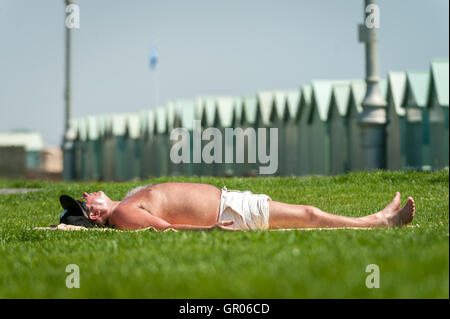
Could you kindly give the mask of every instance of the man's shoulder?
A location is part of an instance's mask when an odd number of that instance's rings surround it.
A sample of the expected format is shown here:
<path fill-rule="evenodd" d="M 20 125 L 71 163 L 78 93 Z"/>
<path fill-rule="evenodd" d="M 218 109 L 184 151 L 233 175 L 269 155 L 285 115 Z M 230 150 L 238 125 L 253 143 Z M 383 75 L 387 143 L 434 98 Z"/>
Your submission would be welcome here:
<path fill-rule="evenodd" d="M 132 201 L 127 202 L 119 204 L 111 213 L 109 220 L 109 224 L 112 226 L 119 226 L 116 224 L 118 224 L 125 219 L 127 215 L 135 209 L 138 208 L 137 204 Z"/>

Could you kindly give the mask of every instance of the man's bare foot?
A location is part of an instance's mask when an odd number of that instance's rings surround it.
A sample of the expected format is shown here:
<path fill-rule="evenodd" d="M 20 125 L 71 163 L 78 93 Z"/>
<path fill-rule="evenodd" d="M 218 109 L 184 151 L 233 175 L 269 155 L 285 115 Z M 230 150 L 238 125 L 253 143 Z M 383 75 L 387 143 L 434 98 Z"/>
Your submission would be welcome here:
<path fill-rule="evenodd" d="M 400 193 L 397 191 L 395 196 L 391 203 L 385 207 L 382 211 L 376 214 L 384 220 L 384 224 L 389 227 L 400 227 L 408 224 L 412 221 L 415 214 L 415 205 L 414 201 L 412 197 L 408 197 L 407 202 L 402 209 L 401 206 Z"/>
<path fill-rule="evenodd" d="M 409 197 L 405 206 L 401 209 L 401 204 L 400 193 L 396 192 L 395 196 L 391 202 L 381 211 L 377 213 L 361 218 L 374 226 L 371 227 L 398 227 L 403 226 L 409 224 L 412 220 L 414 216 L 415 212 L 415 206 L 413 198 Z"/>
<path fill-rule="evenodd" d="M 397 211 L 400 210 L 401 206 L 401 202 L 400 193 L 398 192 L 397 191 L 393 199 L 390 204 L 389 204 L 381 211 L 385 214 L 392 213 Z"/>

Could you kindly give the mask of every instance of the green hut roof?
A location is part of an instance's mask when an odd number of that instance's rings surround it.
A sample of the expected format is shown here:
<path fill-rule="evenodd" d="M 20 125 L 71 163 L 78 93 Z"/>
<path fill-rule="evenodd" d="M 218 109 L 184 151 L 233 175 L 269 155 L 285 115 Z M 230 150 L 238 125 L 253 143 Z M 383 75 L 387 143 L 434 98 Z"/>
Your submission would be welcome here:
<path fill-rule="evenodd" d="M 275 114 L 279 119 L 285 120 L 286 118 L 286 113 L 288 112 L 287 107 L 287 90 L 279 90 L 274 92 L 274 112 L 272 112 L 272 117 L 271 119 L 273 122 Z"/>
<path fill-rule="evenodd" d="M 112 124 L 112 114 L 106 114 L 104 120 L 104 135 L 107 136 L 111 133 L 112 129 L 111 130 Z"/>
<path fill-rule="evenodd" d="M 273 91 L 259 91 L 257 94 L 257 111 L 261 120 L 261 122 L 265 125 L 270 125 L 272 116 L 272 112 L 274 112 L 274 100 L 275 96 Z"/>
<path fill-rule="evenodd" d="M 202 121 L 202 126 L 213 126 L 216 119 L 217 105 L 217 100 L 221 97 L 217 96 L 200 96 L 195 99 L 194 106 L 194 113 L 195 119 Z"/>
<path fill-rule="evenodd" d="M 219 97 L 217 100 L 216 123 L 222 127 L 230 127 L 233 125 L 234 115 L 234 106 L 235 98 L 233 97 Z"/>
<path fill-rule="evenodd" d="M 286 108 L 287 108 L 286 112 L 286 116 L 291 119 L 295 119 L 297 116 L 298 108 L 299 110 L 301 92 L 299 88 L 295 90 L 291 90 L 287 91 L 286 96 Z"/>
<path fill-rule="evenodd" d="M 388 72 L 388 87 L 387 94 L 391 96 L 391 100 L 397 115 L 400 116 L 405 116 L 405 110 L 402 105 L 404 97 L 406 86 L 406 72 Z"/>
<path fill-rule="evenodd" d="M 336 105 L 339 115 L 343 117 L 347 115 L 349 103 L 350 95 L 350 82 L 346 82 L 348 83 L 337 83 L 333 85 L 333 93 L 332 91 L 334 102 L 335 100 Z"/>
<path fill-rule="evenodd" d="M 328 80 L 313 80 L 312 83 L 313 93 L 312 97 L 313 103 L 317 110 L 320 120 L 326 121 L 328 116 L 328 110 L 330 105 L 332 89 L 333 82 Z"/>
<path fill-rule="evenodd" d="M 320 120 L 324 122 L 328 120 L 329 109 L 331 101 L 333 85 L 338 84 L 344 83 L 348 83 L 348 81 L 342 80 L 313 80 L 312 83 L 312 91 L 313 89 L 312 97 L 312 101 L 314 101 L 313 106 L 317 108 L 318 115 Z M 313 111 L 311 108 L 311 112 Z"/>
<path fill-rule="evenodd" d="M 181 124 L 181 108 L 178 101 L 168 101 L 166 104 L 166 113 L 168 130 L 170 131 L 171 130 L 175 127 L 179 127 Z"/>
<path fill-rule="evenodd" d="M 177 113 L 175 102 L 171 101 L 167 101 L 165 105 L 166 111 L 166 117 L 168 130 L 171 130 L 173 127 L 176 120 L 176 117 L 180 115 L 175 113 Z"/>
<path fill-rule="evenodd" d="M 301 100 L 302 100 L 304 104 L 310 104 L 312 100 L 312 86 L 310 85 L 303 85 L 301 89 Z"/>
<path fill-rule="evenodd" d="M 243 105 L 242 112 L 241 123 L 245 123 L 250 124 L 250 125 L 255 124 L 257 116 L 258 104 L 258 100 L 256 96 L 247 96 L 243 98 Z"/>
<path fill-rule="evenodd" d="M 105 136 L 107 127 L 107 119 L 108 115 L 106 114 L 100 114 L 95 117 L 97 124 L 98 138 L 101 138 Z"/>
<path fill-rule="evenodd" d="M 205 126 L 210 127 L 214 125 L 214 123 L 216 115 L 216 111 L 217 105 L 216 106 L 217 100 L 216 102 L 217 97 L 205 97 L 204 99 L 202 115 L 201 119 L 202 121 L 202 125 Z"/>
<path fill-rule="evenodd" d="M 77 126 L 76 130 L 77 134 L 77 140 L 82 141 L 86 141 L 87 137 L 87 122 L 86 118 L 82 117 L 84 118 L 79 118 L 77 121 Z"/>
<path fill-rule="evenodd" d="M 140 137 L 140 118 L 138 113 L 130 113 L 126 115 L 126 129 L 127 135 L 131 138 L 135 139 L 139 137 Z"/>
<path fill-rule="evenodd" d="M 429 72 L 416 72 L 408 71 L 407 74 L 407 80 L 405 97 L 403 102 L 403 106 L 406 105 L 408 95 L 414 99 L 414 104 L 420 107 L 426 107 L 429 90 L 430 76 Z"/>
<path fill-rule="evenodd" d="M 361 104 L 364 98 L 366 90 L 366 82 L 363 80 L 354 80 L 350 82 L 351 98 L 358 113 L 362 113 L 363 109 Z"/>
<path fill-rule="evenodd" d="M 141 123 L 140 128 L 141 132 L 141 136 L 151 136 L 155 131 L 155 114 L 153 109 L 149 109 L 151 110 L 147 110 L 141 111 Z"/>
<path fill-rule="evenodd" d="M 121 136 L 125 135 L 126 129 L 126 115 L 124 114 L 112 114 L 111 118 L 111 122 L 110 131 L 112 136 Z"/>
<path fill-rule="evenodd" d="M 233 102 L 234 104 L 233 108 L 234 116 L 234 121 L 236 124 L 240 124 L 242 119 L 243 103 L 243 99 L 240 97 L 235 97 Z"/>
<path fill-rule="evenodd" d="M 141 136 L 144 136 L 146 133 L 147 128 L 147 124 L 145 120 L 145 118 L 147 110 L 142 110 L 139 112 L 140 124 L 140 131 Z"/>
<path fill-rule="evenodd" d="M 443 60 L 435 60 L 431 62 L 432 84 L 432 90 L 435 90 L 437 96 L 438 102 L 441 106 L 449 107 L 449 59 Z"/>
<path fill-rule="evenodd" d="M 99 128 L 98 117 L 96 116 L 88 116 L 86 119 L 86 129 L 87 139 L 93 141 L 99 139 Z"/>
<path fill-rule="evenodd" d="M 155 115 L 155 133 L 159 134 L 163 134 L 167 133 L 167 117 L 166 110 L 164 107 L 160 106 L 154 109 Z"/>
<path fill-rule="evenodd" d="M 195 109 L 196 105 L 194 101 L 192 100 L 187 99 L 183 99 L 181 100 L 177 100 L 178 105 L 180 109 L 180 125 L 185 128 L 192 131 L 195 118 Z"/>
<path fill-rule="evenodd" d="M 195 119 L 197 120 L 201 120 L 203 115 L 204 106 L 205 102 L 205 97 L 201 96 L 195 98 Z"/>
<path fill-rule="evenodd" d="M 308 117 L 309 113 L 310 113 L 310 109 L 312 97 L 312 89 L 311 85 L 305 85 L 301 87 L 300 92 L 301 90 L 300 98 L 299 107 L 297 111 L 296 120 L 297 122 L 300 118 L 300 117 L 304 118 Z"/>

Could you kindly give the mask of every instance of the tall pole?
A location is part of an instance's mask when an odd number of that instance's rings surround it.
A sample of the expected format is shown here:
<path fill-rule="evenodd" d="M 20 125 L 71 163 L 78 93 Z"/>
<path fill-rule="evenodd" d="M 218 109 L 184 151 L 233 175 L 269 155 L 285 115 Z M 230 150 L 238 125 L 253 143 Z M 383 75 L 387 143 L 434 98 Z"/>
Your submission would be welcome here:
<path fill-rule="evenodd" d="M 65 90 L 64 94 L 65 104 L 65 128 L 64 126 L 65 133 L 68 131 L 70 122 L 72 118 L 72 107 L 71 84 L 71 57 L 72 37 L 71 39 L 72 32 L 72 28 L 65 26 L 65 34 L 66 32 L 65 41 Z M 66 7 L 74 2 L 72 0 L 65 0 Z"/>
<path fill-rule="evenodd" d="M 65 180 L 71 180 L 75 178 L 74 146 L 74 136 L 70 129 L 70 124 L 72 117 L 72 113 L 71 76 L 71 57 L 72 37 L 71 39 L 72 32 L 72 28 L 70 28 L 64 23 L 65 31 L 65 78 L 64 99 L 65 103 L 64 122 L 64 129 L 62 146 L 63 156 L 63 171 L 62 178 Z M 74 0 L 65 0 L 65 10 L 68 5 L 72 4 Z"/>
<path fill-rule="evenodd" d="M 365 42 L 366 66 L 366 82 L 367 86 L 365 96 L 362 102 L 363 111 L 358 117 L 357 121 L 361 129 L 362 155 L 362 164 L 365 169 L 382 169 L 386 167 L 386 138 L 385 127 L 387 123 L 386 110 L 386 102 L 381 93 L 379 83 L 378 52 L 377 38 L 379 21 L 375 21 L 379 18 L 378 8 L 376 4 L 376 0 L 365 0 L 364 14 L 364 19 L 365 23 L 359 26 L 360 38 L 360 42 Z"/>

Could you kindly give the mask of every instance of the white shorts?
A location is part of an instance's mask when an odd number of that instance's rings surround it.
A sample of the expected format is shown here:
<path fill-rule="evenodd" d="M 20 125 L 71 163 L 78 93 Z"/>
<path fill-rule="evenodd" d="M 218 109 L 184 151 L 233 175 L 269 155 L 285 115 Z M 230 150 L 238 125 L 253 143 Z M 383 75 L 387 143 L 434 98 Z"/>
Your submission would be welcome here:
<path fill-rule="evenodd" d="M 243 191 L 229 190 L 224 186 L 221 191 L 220 211 L 219 212 L 218 222 L 229 221 L 233 221 L 234 223 L 228 227 L 235 229 L 244 230 L 264 230 L 269 228 L 269 207 L 268 200 L 272 200 L 269 196 L 262 194 L 254 194 L 249 191 Z"/>

